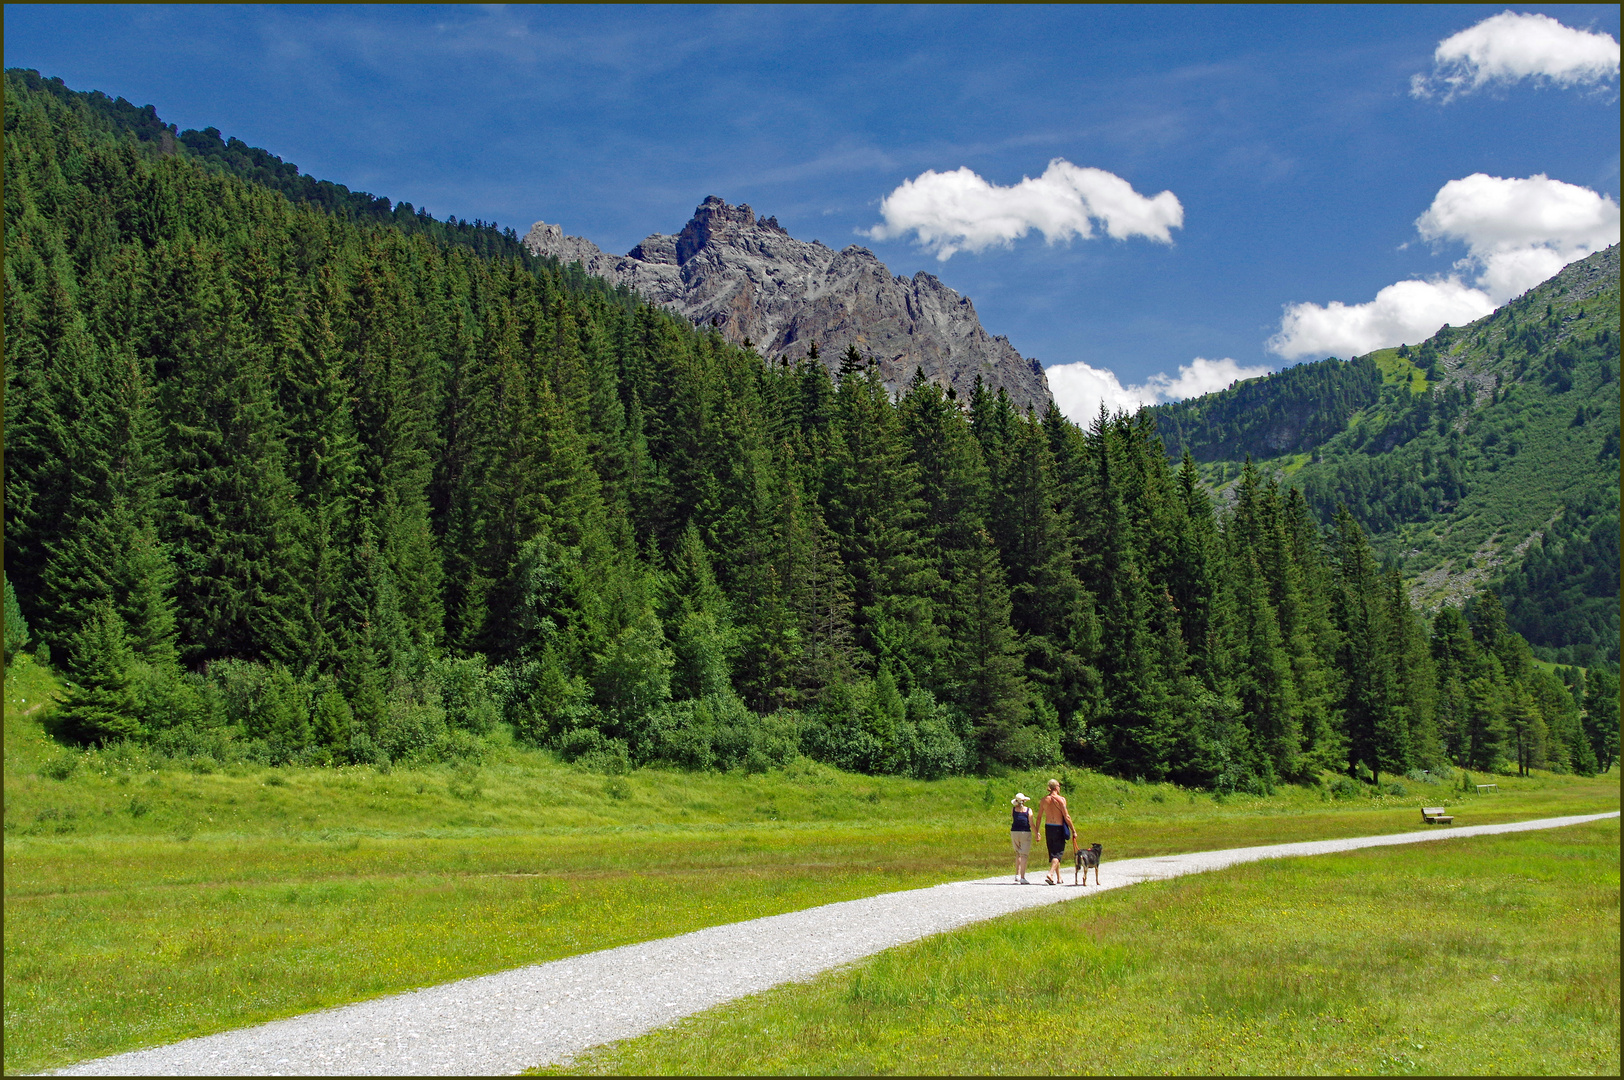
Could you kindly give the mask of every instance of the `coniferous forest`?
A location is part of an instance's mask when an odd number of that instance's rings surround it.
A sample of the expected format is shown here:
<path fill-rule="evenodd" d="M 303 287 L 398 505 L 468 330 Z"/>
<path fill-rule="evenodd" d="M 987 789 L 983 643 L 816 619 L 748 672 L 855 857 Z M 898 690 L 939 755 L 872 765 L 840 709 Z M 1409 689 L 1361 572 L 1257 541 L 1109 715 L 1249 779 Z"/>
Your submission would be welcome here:
<path fill-rule="evenodd" d="M 139 739 L 174 754 L 330 763 L 475 756 L 495 729 L 607 770 L 648 763 L 760 770 L 802 754 L 848 769 L 930 777 L 987 767 L 1071 761 L 1115 773 L 1229 790 L 1341 772 L 1534 766 L 1592 772 L 1618 755 L 1617 676 L 1541 670 L 1494 596 L 1423 619 L 1349 513 L 1322 527 L 1300 492 L 1247 467 L 1231 506 L 1216 508 L 1190 456 L 1171 464 L 1151 417 L 1099 416 L 1086 428 L 979 391 L 963 401 L 921 378 L 894 400 L 864 355 L 774 364 L 580 273 L 466 242 L 429 220 L 342 212 L 215 167 L 185 140 L 137 139 L 86 100 L 8 72 L 5 104 L 6 648 L 44 655 L 73 682 L 53 721 L 58 738 L 86 744 Z"/>

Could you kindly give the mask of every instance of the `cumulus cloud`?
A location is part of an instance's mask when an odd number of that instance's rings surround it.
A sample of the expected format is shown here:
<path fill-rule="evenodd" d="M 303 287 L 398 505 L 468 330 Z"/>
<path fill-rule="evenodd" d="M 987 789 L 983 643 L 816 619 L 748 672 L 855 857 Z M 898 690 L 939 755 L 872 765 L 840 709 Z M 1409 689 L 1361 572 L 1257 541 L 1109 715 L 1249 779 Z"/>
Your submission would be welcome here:
<path fill-rule="evenodd" d="M 1421 341 L 1435 333 L 1443 324 L 1461 325 L 1493 312 L 1495 305 L 1488 295 L 1453 278 L 1440 281 L 1407 280 L 1383 288 L 1371 302 L 1349 305 L 1335 300 L 1324 306 L 1312 303 L 1287 305 L 1279 332 L 1268 341 L 1268 349 L 1288 359 L 1332 355 L 1349 357 L 1404 343 Z"/>
<path fill-rule="evenodd" d="M 1415 223 L 1422 238 L 1432 241 L 1458 240 L 1467 243 L 1468 257 L 1456 263 L 1457 270 L 1477 272 L 1477 283 L 1499 304 L 1545 280 L 1569 263 L 1620 240 L 1620 209 L 1612 199 L 1589 189 L 1551 179 L 1542 173 L 1523 179 L 1506 179 L 1479 173 L 1444 184 L 1428 209 Z"/>
<path fill-rule="evenodd" d="M 1269 373 L 1267 366 L 1243 367 L 1230 357 L 1214 360 L 1197 357 L 1189 364 L 1180 366 L 1176 377 L 1157 372 L 1141 384 L 1124 386 L 1113 371 L 1093 367 L 1083 362 L 1048 366 L 1044 371 L 1058 409 L 1073 421 L 1086 426 L 1097 416 L 1102 404 L 1110 412 L 1135 412 L 1141 407 L 1200 395 L 1223 389 L 1236 381 L 1258 377 Z"/>
<path fill-rule="evenodd" d="M 1128 181 L 1103 170 L 1078 166 L 1056 157 L 1039 178 L 1024 178 L 1017 184 L 1005 187 L 992 184 L 965 166 L 942 174 L 931 170 L 901 184 L 882 201 L 880 211 L 884 221 L 866 232 L 877 241 L 914 234 L 918 242 L 944 262 L 959 250 L 977 252 L 994 245 L 1006 246 L 1036 229 L 1050 242 L 1095 236 L 1096 224 L 1109 237 L 1124 240 L 1137 235 L 1163 243 L 1172 243 L 1170 229 L 1182 227 L 1183 207 L 1170 190 L 1148 198 L 1134 191 Z"/>
<path fill-rule="evenodd" d="M 1618 78 L 1620 66 L 1620 44 L 1605 32 L 1589 32 L 1571 28 L 1544 14 L 1512 12 L 1508 10 L 1485 20 L 1440 42 L 1435 51 L 1433 73 L 1412 76 L 1411 94 L 1420 99 L 1442 93 L 1445 101 L 1491 84 L 1512 84 L 1526 79 L 1566 87 L 1592 85 Z"/>
<path fill-rule="evenodd" d="M 1527 178 L 1499 178 L 1480 173 L 1446 183 L 1415 223 L 1421 238 L 1435 243 L 1463 242 L 1468 254 L 1453 265 L 1453 273 L 1428 281 L 1408 280 L 1385 287 L 1368 303 L 1291 304 L 1286 307 L 1280 330 L 1268 343 L 1270 350 L 1290 360 L 1316 355 L 1352 356 L 1403 343 L 1423 340 L 1445 324 L 1461 325 L 1491 313 L 1498 306 L 1554 275 L 1564 266 L 1620 240 L 1620 207 L 1605 195 L 1538 174 Z"/>

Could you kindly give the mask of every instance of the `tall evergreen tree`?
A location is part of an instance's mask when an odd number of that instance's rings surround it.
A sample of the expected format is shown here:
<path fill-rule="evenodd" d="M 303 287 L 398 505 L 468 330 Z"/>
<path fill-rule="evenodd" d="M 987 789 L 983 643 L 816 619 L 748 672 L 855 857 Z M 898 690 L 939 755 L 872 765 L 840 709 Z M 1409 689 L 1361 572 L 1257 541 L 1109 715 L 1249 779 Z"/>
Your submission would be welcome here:
<path fill-rule="evenodd" d="M 1360 764 L 1377 772 L 1405 772 L 1410 766 L 1409 728 L 1397 705 L 1399 694 L 1391 648 L 1393 636 L 1375 558 L 1359 525 L 1345 511 L 1337 514 L 1336 552 L 1339 586 L 1334 603 L 1334 614 L 1341 637 L 1340 663 L 1346 678 L 1342 709 L 1345 719 L 1351 763 Z"/>

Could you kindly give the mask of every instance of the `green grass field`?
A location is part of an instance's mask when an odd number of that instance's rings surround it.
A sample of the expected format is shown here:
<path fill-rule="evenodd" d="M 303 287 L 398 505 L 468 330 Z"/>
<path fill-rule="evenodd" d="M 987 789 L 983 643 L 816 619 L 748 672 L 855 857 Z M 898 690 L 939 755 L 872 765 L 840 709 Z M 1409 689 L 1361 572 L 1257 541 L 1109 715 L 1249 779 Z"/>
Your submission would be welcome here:
<path fill-rule="evenodd" d="M 1411 1074 L 1619 1074 L 1619 825 L 1615 820 L 1554 830 L 1251 864 L 1227 872 L 1141 885 L 1005 918 L 898 948 L 834 974 L 720 1007 L 648 1036 L 599 1049 L 553 1071 L 562 1073 L 805 1074 Z"/>
<path fill-rule="evenodd" d="M 683 773 L 649 770 L 613 778 L 562 765 L 550 754 L 500 747 L 479 767 L 301 769 L 189 766 L 123 751 L 69 752 L 44 737 L 36 710 L 56 692 L 48 671 L 36 666 L 15 672 L 5 686 L 5 1070 L 32 1071 L 458 978 L 837 900 L 1007 871 L 1007 801 L 1016 789 L 1036 792 L 1043 774 L 923 781 L 849 775 L 803 761 L 766 775 Z M 1082 832 L 1117 858 L 1273 842 L 1402 831 L 1418 827 L 1418 805 L 1451 802 L 1462 824 L 1618 808 L 1617 773 L 1587 781 L 1571 777 L 1498 778 L 1499 794 L 1467 797 L 1425 784 L 1408 795 L 1333 801 L 1320 789 L 1286 788 L 1269 797 L 1211 795 L 1075 772 L 1062 775 Z"/>

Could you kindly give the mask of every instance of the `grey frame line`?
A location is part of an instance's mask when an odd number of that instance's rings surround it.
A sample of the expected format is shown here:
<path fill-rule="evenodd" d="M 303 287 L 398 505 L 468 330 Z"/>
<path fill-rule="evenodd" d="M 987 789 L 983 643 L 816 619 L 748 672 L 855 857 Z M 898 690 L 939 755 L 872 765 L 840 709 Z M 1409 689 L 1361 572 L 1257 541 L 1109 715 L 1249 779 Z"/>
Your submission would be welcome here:
<path fill-rule="evenodd" d="M 904 943 L 1017 911 L 1091 896 L 1103 890 L 1219 869 L 1257 860 L 1335 853 L 1365 848 L 1554 828 L 1619 817 L 1619 811 L 1490 825 L 1437 828 L 1393 835 L 1302 842 L 1105 862 L 1098 887 L 1019 887 L 1009 875 L 890 893 L 714 927 L 347 1005 L 159 1047 L 85 1061 L 55 1075 L 494 1075 L 560 1062 L 594 1046 L 640 1035 L 709 1008 L 792 981 L 802 981 Z"/>

